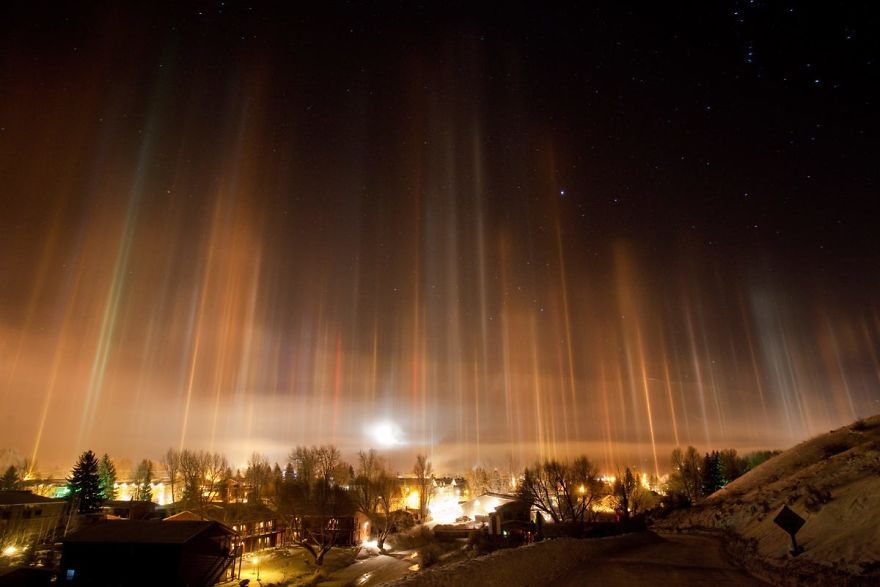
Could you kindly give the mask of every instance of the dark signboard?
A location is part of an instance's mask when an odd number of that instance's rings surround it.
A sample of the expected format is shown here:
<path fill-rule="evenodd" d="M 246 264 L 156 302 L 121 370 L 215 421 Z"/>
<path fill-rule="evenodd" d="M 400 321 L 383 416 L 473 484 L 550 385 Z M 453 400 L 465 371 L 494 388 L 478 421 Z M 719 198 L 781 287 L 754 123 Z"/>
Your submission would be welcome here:
<path fill-rule="evenodd" d="M 796 534 L 806 521 L 786 505 L 784 505 L 781 511 L 777 515 L 774 520 L 775 525 L 776 524 L 788 533 L 792 535 Z"/>

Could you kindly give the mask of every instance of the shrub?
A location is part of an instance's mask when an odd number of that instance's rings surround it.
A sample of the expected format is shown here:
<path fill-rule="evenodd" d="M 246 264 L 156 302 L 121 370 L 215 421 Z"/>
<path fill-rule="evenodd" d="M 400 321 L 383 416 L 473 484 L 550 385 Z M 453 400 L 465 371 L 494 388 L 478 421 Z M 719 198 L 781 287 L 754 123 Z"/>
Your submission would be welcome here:
<path fill-rule="evenodd" d="M 420 525 L 410 531 L 398 533 L 391 537 L 390 541 L 399 549 L 414 549 L 434 542 L 435 538 L 432 530 L 424 525 Z"/>
<path fill-rule="evenodd" d="M 398 510 L 391 513 L 389 521 L 391 533 L 395 533 L 406 532 L 415 526 L 415 520 L 412 514 L 403 510 Z"/>
<path fill-rule="evenodd" d="M 431 543 L 419 548 L 418 553 L 422 568 L 427 568 L 439 561 L 441 551 L 438 545 Z"/>
<path fill-rule="evenodd" d="M 804 502 L 807 509 L 812 512 L 818 512 L 824 504 L 828 503 L 832 498 L 830 491 L 824 488 L 820 488 L 813 485 L 807 485 L 805 489 L 805 498 Z"/>
<path fill-rule="evenodd" d="M 825 458 L 829 458 L 846 451 L 852 447 L 849 444 L 843 441 L 832 441 L 825 445 L 822 449 L 824 453 Z"/>
<path fill-rule="evenodd" d="M 475 529 L 468 534 L 467 545 L 469 553 L 473 556 L 480 556 L 493 551 L 493 549 L 487 534 L 484 530 Z"/>

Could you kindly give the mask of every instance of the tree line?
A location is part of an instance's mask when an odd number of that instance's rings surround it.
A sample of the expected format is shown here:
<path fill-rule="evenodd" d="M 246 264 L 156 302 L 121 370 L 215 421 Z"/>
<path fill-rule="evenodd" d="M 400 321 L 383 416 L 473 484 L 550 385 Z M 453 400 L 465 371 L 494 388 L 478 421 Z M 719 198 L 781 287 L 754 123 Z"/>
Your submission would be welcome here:
<path fill-rule="evenodd" d="M 225 456 L 216 452 L 168 449 L 159 462 L 166 473 L 172 501 L 180 507 L 198 511 L 212 502 L 243 502 L 270 506 L 287 520 L 291 529 L 290 538 L 310 553 L 318 567 L 337 542 L 340 531 L 339 520 L 360 511 L 369 520 L 379 548 L 383 550 L 385 540 L 392 529 L 403 524 L 408 515 L 393 511 L 400 502 L 397 479 L 385 460 L 374 450 L 360 451 L 354 466 L 342 460 L 340 451 L 333 445 L 294 447 L 283 471 L 277 462 L 273 467 L 263 455 L 254 452 L 248 460 L 245 473 L 233 472 Z M 106 501 L 116 499 L 116 468 L 108 455 L 99 458 L 90 450 L 81 454 L 68 479 L 69 499 L 82 514 L 98 512 Z M 418 455 L 412 470 L 419 497 L 418 509 L 421 520 L 426 517 L 433 487 L 433 467 L 425 455 Z M 152 500 L 153 462 L 145 458 L 136 469 L 133 499 Z"/>
<path fill-rule="evenodd" d="M 307 550 L 319 566 L 338 540 L 340 519 L 360 511 L 369 521 L 380 550 L 392 529 L 406 523 L 399 511 L 402 498 L 396 478 L 385 459 L 372 449 L 359 452 L 354 465 L 344 461 L 335 445 L 297 446 L 290 453 L 284 470 L 258 453 L 251 454 L 244 473 L 233 472 L 225 456 L 216 452 L 168 449 L 159 461 L 168 478 L 172 501 L 180 507 L 197 510 L 213 502 L 244 502 L 271 506 L 289 522 L 292 540 Z M 510 492 L 515 485 L 518 496 L 555 523 L 583 523 L 595 520 L 599 500 L 611 505 L 624 521 L 660 503 L 660 495 L 642 482 L 637 470 L 627 467 L 611 482 L 602 479 L 595 465 L 586 455 L 567 461 L 548 459 L 525 468 L 521 475 L 514 474 L 512 466 L 506 478 L 497 472 L 474 467 L 467 475 L 474 496 L 487 491 Z M 732 449 L 700 453 L 692 446 L 674 449 L 671 456 L 671 474 L 664 488 L 666 505 L 690 505 L 709 495 L 777 453 L 765 450 L 741 457 Z M 115 499 L 116 469 L 107 453 L 99 459 L 90 449 L 80 456 L 68 480 L 69 494 L 80 513 L 97 512 L 105 501 Z M 418 455 L 411 470 L 418 497 L 418 513 L 421 521 L 427 518 L 434 480 L 433 467 L 425 455 Z M 136 468 L 134 500 L 151 500 L 154 464 L 146 458 Z M 15 484 L 14 474 L 7 471 L 2 480 L 3 486 Z"/>
<path fill-rule="evenodd" d="M 671 455 L 671 470 L 666 489 L 669 506 L 685 506 L 693 504 L 714 493 L 770 458 L 782 452 L 780 451 L 756 451 L 740 457 L 735 449 L 713 450 L 702 455 L 691 445 L 685 449 L 675 448 Z"/>

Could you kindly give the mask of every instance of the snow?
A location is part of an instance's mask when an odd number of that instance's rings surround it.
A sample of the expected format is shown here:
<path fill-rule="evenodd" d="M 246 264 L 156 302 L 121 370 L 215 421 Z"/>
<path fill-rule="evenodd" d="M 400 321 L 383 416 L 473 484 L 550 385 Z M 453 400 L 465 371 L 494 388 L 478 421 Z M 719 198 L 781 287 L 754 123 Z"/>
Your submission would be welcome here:
<path fill-rule="evenodd" d="M 756 559 L 764 568 L 754 570 L 774 579 L 813 576 L 880 576 L 880 415 L 809 440 L 769 460 L 689 510 L 680 511 L 657 523 L 657 527 L 680 530 L 722 530 L 739 539 L 742 557 Z M 785 504 L 807 521 L 797 535 L 798 544 L 804 548 L 803 554 L 792 558 L 790 536 L 772 522 Z"/>
<path fill-rule="evenodd" d="M 500 550 L 486 556 L 428 569 L 406 577 L 398 581 L 386 584 L 386 587 L 465 587 L 476 585 L 483 587 L 538 586 L 552 585 L 557 580 L 569 574 L 576 568 L 593 558 L 602 556 L 639 544 L 659 540 L 653 533 L 642 533 L 602 539 L 582 540 L 568 538 L 549 540 L 518 548 Z"/>

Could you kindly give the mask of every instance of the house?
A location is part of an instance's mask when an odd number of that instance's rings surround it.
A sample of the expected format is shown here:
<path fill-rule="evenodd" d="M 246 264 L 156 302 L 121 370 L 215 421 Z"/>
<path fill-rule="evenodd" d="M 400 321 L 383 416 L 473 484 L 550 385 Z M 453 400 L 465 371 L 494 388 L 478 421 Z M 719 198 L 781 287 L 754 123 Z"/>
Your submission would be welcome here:
<path fill-rule="evenodd" d="M 477 522 L 488 522 L 489 514 L 494 511 L 500 506 L 510 503 L 519 501 L 518 496 L 502 493 L 487 492 L 461 503 L 461 507 L 462 515 L 467 517 Z"/>
<path fill-rule="evenodd" d="M 110 500 L 104 502 L 102 506 L 102 511 L 107 514 L 124 519 L 150 519 L 155 517 L 157 504 L 153 502 L 149 501 L 119 500 Z"/>
<path fill-rule="evenodd" d="M 212 503 L 203 507 L 188 511 L 181 512 L 165 519 L 166 521 L 189 520 L 212 520 L 222 523 L 236 532 L 244 554 L 252 551 L 279 546 L 284 529 L 279 515 L 268 507 L 260 504 L 244 504 L 238 503 L 230 504 Z"/>
<path fill-rule="evenodd" d="M 133 586 L 158 584 L 193 587 L 214 585 L 221 580 L 231 579 L 235 566 L 236 554 L 234 550 L 235 532 L 221 523 L 209 521 L 108 520 L 91 525 L 69 535 L 64 539 L 60 573 L 58 583 L 73 586 Z"/>
<path fill-rule="evenodd" d="M 428 482 L 431 495 L 428 504 L 428 511 L 431 521 L 445 523 L 451 522 L 461 515 L 458 505 L 466 491 L 466 481 L 459 477 L 432 477 Z M 395 493 L 398 497 L 392 502 L 391 510 L 394 511 L 402 509 L 410 513 L 418 519 L 420 515 L 420 482 L 414 475 L 397 476 L 397 487 Z"/>
<path fill-rule="evenodd" d="M 10 548 L 19 548 L 25 545 L 50 541 L 54 538 L 57 529 L 63 526 L 68 504 L 63 500 L 43 497 L 28 491 L 0 491 L 0 545 L 3 549 Z"/>
<path fill-rule="evenodd" d="M 361 534 L 356 516 L 350 515 L 346 516 L 298 516 L 293 518 L 291 526 L 288 530 L 290 540 L 303 540 L 310 534 L 326 536 L 332 536 L 332 541 L 335 546 L 347 547 L 357 545 Z"/>
<path fill-rule="evenodd" d="M 476 522 L 488 524 L 489 535 L 502 535 L 515 533 L 534 532 L 535 528 L 532 518 L 530 505 L 513 495 L 491 492 L 487 492 L 479 496 L 464 502 L 461 505 L 463 515 Z"/>

